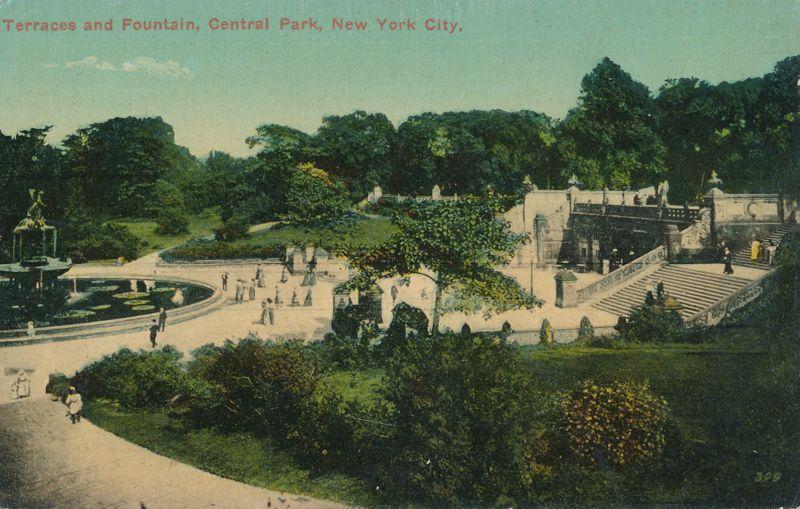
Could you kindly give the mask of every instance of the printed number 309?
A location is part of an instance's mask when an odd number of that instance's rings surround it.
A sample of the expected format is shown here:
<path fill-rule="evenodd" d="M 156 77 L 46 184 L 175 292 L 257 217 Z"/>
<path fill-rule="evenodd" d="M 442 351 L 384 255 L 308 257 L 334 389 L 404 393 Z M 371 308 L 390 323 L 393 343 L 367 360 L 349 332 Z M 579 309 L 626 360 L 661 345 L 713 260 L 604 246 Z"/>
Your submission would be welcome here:
<path fill-rule="evenodd" d="M 761 483 L 776 482 L 780 480 L 782 476 L 781 472 L 757 472 L 755 479 L 755 482 Z"/>

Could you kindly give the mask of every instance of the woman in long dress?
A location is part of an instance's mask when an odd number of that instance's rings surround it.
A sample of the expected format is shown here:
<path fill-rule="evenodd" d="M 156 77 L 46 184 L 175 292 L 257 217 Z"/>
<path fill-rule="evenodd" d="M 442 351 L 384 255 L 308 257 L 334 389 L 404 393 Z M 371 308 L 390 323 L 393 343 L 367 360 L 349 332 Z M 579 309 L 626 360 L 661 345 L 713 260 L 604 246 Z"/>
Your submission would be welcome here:
<path fill-rule="evenodd" d="M 761 245 L 760 241 L 756 239 L 756 240 L 753 241 L 751 245 L 751 249 L 750 258 L 752 262 L 756 262 L 759 260 L 760 254 Z"/>
<path fill-rule="evenodd" d="M 248 296 L 250 301 L 254 301 L 256 296 L 256 284 L 255 279 L 252 279 L 249 288 Z"/>

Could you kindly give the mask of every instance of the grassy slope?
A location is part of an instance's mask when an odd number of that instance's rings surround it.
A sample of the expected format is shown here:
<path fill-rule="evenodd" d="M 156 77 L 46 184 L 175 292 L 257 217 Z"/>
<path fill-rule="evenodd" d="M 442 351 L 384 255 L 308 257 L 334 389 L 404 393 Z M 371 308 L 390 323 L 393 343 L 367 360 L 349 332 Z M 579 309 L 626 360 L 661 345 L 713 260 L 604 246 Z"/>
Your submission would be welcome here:
<path fill-rule="evenodd" d="M 191 216 L 189 220 L 189 232 L 172 236 L 155 234 L 156 222 L 142 219 L 120 220 L 112 220 L 114 222 L 128 227 L 133 234 L 144 242 L 144 246 L 140 252 L 140 256 L 181 244 L 191 239 L 208 235 L 221 224 L 220 218 L 214 213 L 204 212 L 196 216 Z"/>
<path fill-rule="evenodd" d="M 261 233 L 231 242 L 232 245 L 261 245 L 287 244 L 302 245 L 308 243 L 312 243 L 317 246 L 326 247 L 338 242 L 351 243 L 377 244 L 389 237 L 396 230 L 388 217 L 366 217 L 358 220 L 354 223 L 329 229 L 320 229 L 307 227 L 283 225 L 277 225 Z"/>

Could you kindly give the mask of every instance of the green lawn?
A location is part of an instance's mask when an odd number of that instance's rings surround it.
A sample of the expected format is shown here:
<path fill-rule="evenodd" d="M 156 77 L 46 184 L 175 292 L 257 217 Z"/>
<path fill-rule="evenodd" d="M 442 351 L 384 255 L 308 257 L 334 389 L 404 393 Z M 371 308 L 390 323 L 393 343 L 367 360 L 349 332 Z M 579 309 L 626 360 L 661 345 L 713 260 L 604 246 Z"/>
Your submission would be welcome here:
<path fill-rule="evenodd" d="M 321 228 L 297 226 L 278 224 L 267 230 L 251 236 L 231 242 L 235 246 L 241 245 L 254 246 L 274 245 L 278 244 L 283 245 L 291 244 L 298 245 L 312 244 L 319 247 L 328 248 L 339 243 L 350 244 L 377 244 L 385 240 L 397 230 L 389 218 L 380 216 L 362 216 L 353 222 L 328 228 Z"/>
<path fill-rule="evenodd" d="M 130 411 L 121 410 L 116 404 L 103 400 L 88 402 L 84 408 L 85 416 L 95 424 L 123 438 L 160 454 L 220 476 L 263 488 L 294 493 L 361 506 L 376 505 L 370 491 L 360 480 L 337 473 L 316 473 L 298 464 L 290 451 L 275 446 L 271 440 L 246 433 L 225 433 L 214 429 L 196 428 L 180 415 L 166 410 L 150 411 L 146 410 Z"/>
<path fill-rule="evenodd" d="M 173 236 L 156 234 L 155 230 L 157 225 L 155 221 L 140 219 L 123 219 L 111 221 L 128 227 L 132 233 L 144 243 L 140 256 L 181 244 L 191 239 L 205 236 L 211 234 L 213 229 L 219 227 L 222 223 L 218 215 L 208 211 L 189 217 L 189 232 Z"/>

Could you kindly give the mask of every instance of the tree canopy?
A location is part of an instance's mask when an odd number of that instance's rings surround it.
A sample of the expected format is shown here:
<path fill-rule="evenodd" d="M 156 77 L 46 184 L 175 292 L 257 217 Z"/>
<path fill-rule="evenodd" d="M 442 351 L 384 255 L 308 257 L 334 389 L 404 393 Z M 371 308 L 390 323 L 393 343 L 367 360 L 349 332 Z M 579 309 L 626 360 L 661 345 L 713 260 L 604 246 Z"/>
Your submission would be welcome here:
<path fill-rule="evenodd" d="M 416 274 L 430 279 L 436 286 L 434 313 L 431 321 L 433 330 L 438 330 L 443 292 L 450 290 L 461 295 L 482 298 L 487 312 L 499 312 L 515 308 L 531 308 L 540 302 L 521 288 L 515 279 L 497 271 L 496 267 L 508 262 L 515 254 L 518 246 L 527 239 L 525 235 L 510 232 L 508 224 L 498 217 L 502 209 L 495 200 L 466 198 L 452 201 L 424 201 L 413 204 L 406 211 L 395 216 L 393 220 L 399 231 L 379 246 L 357 248 L 341 252 L 359 273 L 350 281 L 350 287 L 365 288 L 382 278 Z"/>

